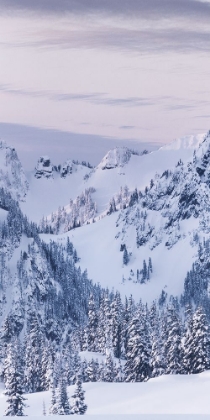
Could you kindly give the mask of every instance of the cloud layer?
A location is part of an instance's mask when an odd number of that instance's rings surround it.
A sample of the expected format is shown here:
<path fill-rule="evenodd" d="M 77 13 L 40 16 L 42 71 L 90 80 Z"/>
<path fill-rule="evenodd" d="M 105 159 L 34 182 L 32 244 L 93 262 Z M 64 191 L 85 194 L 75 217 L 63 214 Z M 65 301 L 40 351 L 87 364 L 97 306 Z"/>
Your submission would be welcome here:
<path fill-rule="evenodd" d="M 157 98 L 151 99 L 140 97 L 124 97 L 118 98 L 114 97 L 110 97 L 105 93 L 90 93 L 88 94 L 84 93 L 78 94 L 64 93 L 45 91 L 35 91 L 23 89 L 17 89 L 7 85 L 0 85 L 0 92 L 1 92 L 13 95 L 30 97 L 35 98 L 44 98 L 49 100 L 58 101 L 82 101 L 97 105 L 122 106 L 127 107 L 134 106 L 132 107 L 150 106 L 154 104 Z"/>
<path fill-rule="evenodd" d="M 177 28 L 172 27 L 171 29 L 167 28 L 160 29 L 156 28 L 146 29 L 141 29 L 115 28 L 110 26 L 92 30 L 76 30 L 50 31 L 49 35 L 47 32 L 42 34 L 42 39 L 33 42 L 33 45 L 39 47 L 50 47 L 70 49 L 71 48 L 110 48 L 119 49 L 123 51 L 129 51 L 155 53 L 170 51 L 174 52 L 179 51 L 185 52 L 206 51 L 210 51 L 210 32 L 205 31 L 202 27 L 197 29 Z"/>
<path fill-rule="evenodd" d="M 0 104 L 2 121 L 10 123 L 18 123 L 88 134 L 135 139 L 142 138 L 152 141 L 160 138 L 165 141 L 192 131 L 206 131 L 208 122 L 209 102 L 209 80 L 210 24 L 210 3 L 193 0 L 0 0 Z"/>
<path fill-rule="evenodd" d="M 197 0 L 119 0 L 40 0 L 0 0 L 0 9 L 4 10 L 15 9 L 26 10 L 41 13 L 53 13 L 57 14 L 70 13 L 89 14 L 87 13 L 116 15 L 135 16 L 158 18 L 160 16 L 164 17 L 173 15 L 174 16 L 190 17 L 194 16 L 198 19 L 202 18 L 206 19 L 210 11 L 209 4 L 204 2 L 204 3 Z"/>

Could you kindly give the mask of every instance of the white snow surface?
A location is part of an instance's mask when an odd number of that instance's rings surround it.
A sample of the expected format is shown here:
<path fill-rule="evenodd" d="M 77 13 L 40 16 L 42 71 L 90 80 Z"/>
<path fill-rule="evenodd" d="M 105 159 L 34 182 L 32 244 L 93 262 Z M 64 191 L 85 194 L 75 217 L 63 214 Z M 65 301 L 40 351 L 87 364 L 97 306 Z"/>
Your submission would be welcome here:
<path fill-rule="evenodd" d="M 27 199 L 24 203 L 21 203 L 21 208 L 24 214 L 26 214 L 32 221 L 39 222 L 43 216 L 49 215 L 52 211 L 56 211 L 59 206 L 66 206 L 69 202 L 70 198 L 74 199 L 76 196 L 84 190 L 84 177 L 86 173 L 91 171 L 87 167 L 79 166 L 77 171 L 65 178 L 58 176 L 48 178 L 44 177 L 40 179 L 35 178 L 34 173 L 28 174 L 28 179 L 30 187 L 28 192 Z"/>
<path fill-rule="evenodd" d="M 128 266 L 123 266 L 123 253 L 120 251 L 121 237 L 117 235 L 119 228 L 116 228 L 116 221 L 119 213 L 115 213 L 100 220 L 96 223 L 91 224 L 72 230 L 68 233 L 56 236 L 52 235 L 40 235 L 47 242 L 56 238 L 59 243 L 65 245 L 68 235 L 77 251 L 80 261 L 77 263 L 83 270 L 88 269 L 88 277 L 105 288 L 119 290 L 122 296 L 128 296 L 132 294 L 135 299 L 150 303 L 154 300 L 158 298 L 163 290 L 169 295 L 179 296 L 183 291 L 183 283 L 187 273 L 191 269 L 192 264 L 196 257 L 196 248 L 192 247 L 190 243 L 190 235 L 185 237 L 177 242 L 169 251 L 165 245 L 167 234 L 163 239 L 162 243 L 151 251 L 149 244 L 136 248 L 136 231 L 134 226 L 130 226 L 122 240 L 126 243 L 128 252 L 132 254 Z M 144 258 L 147 263 L 150 256 L 152 258 L 153 272 L 149 281 L 144 284 L 136 283 L 135 281 L 137 269 L 142 269 Z M 185 222 L 185 230 L 190 229 L 190 221 Z M 134 277 L 129 273 L 133 269 Z M 121 280 L 125 278 L 124 282 Z"/>
<path fill-rule="evenodd" d="M 136 414 L 141 419 L 152 419 L 156 420 L 169 419 L 202 419 L 205 414 L 209 419 L 210 411 L 210 400 L 209 396 L 210 378 L 210 370 L 203 373 L 195 375 L 169 375 L 160 377 L 141 383 L 106 383 L 100 382 L 83 384 L 85 392 L 85 399 L 88 406 L 87 417 L 97 419 L 102 415 L 106 418 L 115 418 L 115 416 L 126 416 L 126 419 L 134 419 Z M 43 400 L 45 404 L 47 415 L 49 411 L 51 394 L 48 390 L 44 392 L 26 395 L 28 407 L 24 410 L 30 420 L 37 417 L 43 417 Z M 3 393 L 3 389 L 0 388 L 0 418 L 3 418 L 6 407 L 6 398 Z M 70 386 L 67 390 L 70 398 L 74 391 L 74 386 Z M 55 419 L 59 419 L 59 416 L 54 416 Z"/>

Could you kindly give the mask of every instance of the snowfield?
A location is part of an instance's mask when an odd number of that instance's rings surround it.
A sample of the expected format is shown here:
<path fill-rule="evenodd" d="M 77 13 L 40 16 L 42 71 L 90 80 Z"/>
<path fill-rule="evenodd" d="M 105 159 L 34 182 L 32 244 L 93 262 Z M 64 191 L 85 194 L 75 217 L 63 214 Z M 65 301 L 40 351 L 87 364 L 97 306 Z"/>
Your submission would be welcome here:
<path fill-rule="evenodd" d="M 117 290 L 124 296 L 129 296 L 132 294 L 136 300 L 140 299 L 144 302 L 150 303 L 155 299 L 160 296 L 162 289 L 169 295 L 180 295 L 183 291 L 183 281 L 186 275 L 187 271 L 191 269 L 194 260 L 196 256 L 196 249 L 190 245 L 190 238 L 187 237 L 177 243 L 169 250 L 165 247 L 166 235 L 164 242 L 151 251 L 148 245 L 138 248 L 136 247 L 135 228 L 130 228 L 124 240 L 129 252 L 133 253 L 127 266 L 123 266 L 123 254 L 120 250 L 121 239 L 116 237 L 119 230 L 116 227 L 116 221 L 119 213 L 115 213 L 95 223 L 71 230 L 70 232 L 58 236 L 52 235 L 40 235 L 44 241 L 56 240 L 60 243 L 66 244 L 67 235 L 77 251 L 80 260 L 77 264 L 83 271 L 87 269 L 89 278 L 95 283 L 100 283 L 101 287 Z M 153 268 L 153 273 L 150 280 L 144 284 L 136 283 L 134 279 L 130 275 L 131 268 L 136 276 L 137 269 L 142 269 L 143 259 L 148 260 L 149 256 L 152 258 Z M 126 280 L 123 283 L 123 276 Z M 182 258 L 184 254 L 186 258 Z"/>
<path fill-rule="evenodd" d="M 210 400 L 209 396 L 210 382 L 210 370 L 203 373 L 196 375 L 170 375 L 152 379 L 145 383 L 101 383 L 99 382 L 83 384 L 85 391 L 86 402 L 88 406 L 87 417 L 93 419 L 101 418 L 101 414 L 105 418 L 114 419 L 126 415 L 126 419 L 134 419 L 136 414 L 141 419 L 153 420 L 184 419 L 192 419 L 196 420 L 210 417 Z M 48 391 L 40 393 L 26 395 L 28 407 L 24 410 L 30 419 L 43 416 L 43 402 L 45 403 L 47 416 L 50 404 L 51 393 Z M 6 398 L 3 394 L 3 390 L 0 388 L 0 417 L 3 418 L 6 405 Z M 69 397 L 73 394 L 74 386 L 68 388 Z M 55 420 L 60 418 L 60 416 L 52 416 Z"/>

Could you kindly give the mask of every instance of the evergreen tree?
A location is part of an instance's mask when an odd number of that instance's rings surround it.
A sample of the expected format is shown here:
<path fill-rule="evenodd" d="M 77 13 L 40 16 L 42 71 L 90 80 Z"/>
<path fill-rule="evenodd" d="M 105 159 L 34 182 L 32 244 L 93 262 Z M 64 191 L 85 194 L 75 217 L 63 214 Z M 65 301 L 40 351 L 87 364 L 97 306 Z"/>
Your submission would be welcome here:
<path fill-rule="evenodd" d="M 123 382 L 124 380 L 124 369 L 122 365 L 120 358 L 118 361 L 118 365 L 116 367 L 116 382 Z"/>
<path fill-rule="evenodd" d="M 157 311 L 156 313 L 151 313 L 152 319 L 151 318 L 152 334 L 152 341 L 151 356 L 151 360 L 152 376 L 155 377 L 162 375 L 164 373 L 165 365 L 163 358 L 163 346 L 161 332 L 161 326 L 160 322 Z"/>
<path fill-rule="evenodd" d="M 126 382 L 139 382 L 148 380 L 151 376 L 150 353 L 151 355 L 150 343 L 147 329 L 143 314 L 141 312 L 140 317 L 136 314 L 132 319 L 129 326 L 128 334 L 127 357 L 125 368 L 125 376 Z"/>
<path fill-rule="evenodd" d="M 113 358 L 111 352 L 112 351 L 107 350 L 107 353 L 105 361 L 105 370 L 103 380 L 106 382 L 114 382 L 115 377 L 116 375 L 114 363 Z"/>
<path fill-rule="evenodd" d="M 44 340 L 42 340 L 42 344 L 41 351 L 42 349 L 41 360 L 41 389 L 44 390 L 48 390 L 52 387 L 53 379 L 53 373 L 54 375 L 53 368 L 52 348 L 52 347 L 49 343 Z"/>
<path fill-rule="evenodd" d="M 165 347 L 166 345 L 166 373 L 173 374 L 178 374 L 182 372 L 182 364 L 181 341 L 181 330 L 180 321 L 176 310 L 173 306 L 168 308 L 167 319 L 167 325 L 168 333 L 166 342 Z"/>
<path fill-rule="evenodd" d="M 28 331 L 26 342 L 25 359 L 25 387 L 28 392 L 38 392 L 42 390 L 41 382 L 42 376 L 42 356 L 41 352 L 42 350 L 41 341 L 42 343 L 40 328 L 37 316 L 33 311 L 30 315 Z"/>
<path fill-rule="evenodd" d="M 129 257 L 128 252 L 126 246 L 127 245 L 125 245 L 123 253 L 123 264 L 126 265 L 127 265 L 129 261 Z"/>
<path fill-rule="evenodd" d="M 130 197 L 129 206 L 131 207 L 136 203 L 138 202 L 138 192 L 136 188 L 133 193 L 132 193 Z"/>
<path fill-rule="evenodd" d="M 81 369 L 82 381 L 84 383 L 89 381 L 89 376 L 87 372 L 88 364 L 86 359 L 84 359 L 81 365 Z"/>
<path fill-rule="evenodd" d="M 83 415 L 85 414 L 87 410 L 87 406 L 85 403 L 84 391 L 82 388 L 82 383 L 80 375 L 77 376 L 76 384 L 76 388 L 74 393 L 72 396 L 72 401 L 73 399 L 72 406 L 72 414 L 76 414 Z"/>
<path fill-rule="evenodd" d="M 57 409 L 57 414 L 60 415 L 67 415 L 71 414 L 71 411 L 67 393 L 67 384 L 63 374 L 60 380 L 59 385 L 57 389 L 56 401 Z"/>
<path fill-rule="evenodd" d="M 67 385 L 72 385 L 75 381 L 75 371 L 77 371 L 79 369 L 80 365 L 80 361 L 78 353 L 73 350 L 73 346 L 71 342 L 68 342 L 66 346 L 64 351 L 62 363 L 63 369 L 64 370 L 67 383 Z"/>
<path fill-rule="evenodd" d="M 92 382 L 96 382 L 97 380 L 97 376 L 95 360 L 93 359 L 89 361 L 87 366 L 86 373 L 88 381 Z"/>
<path fill-rule="evenodd" d="M 105 365 L 103 359 L 100 364 L 99 369 L 98 381 L 100 382 L 104 382 L 105 370 Z"/>
<path fill-rule="evenodd" d="M 125 298 L 125 302 L 123 314 L 122 329 L 122 348 L 121 357 L 125 359 L 128 349 L 128 337 L 129 331 L 128 331 L 130 324 L 130 322 L 133 316 L 135 308 L 134 301 L 132 295 L 128 298 L 130 299 Z"/>
<path fill-rule="evenodd" d="M 46 410 L 45 401 L 43 401 L 43 416 L 46 416 Z"/>
<path fill-rule="evenodd" d="M 7 347 L 7 356 L 5 362 L 4 378 L 6 391 L 5 393 L 7 397 L 7 401 L 8 405 L 5 414 L 7 416 L 24 416 L 25 399 L 23 396 L 23 364 L 21 354 L 21 348 L 18 339 L 14 339 Z"/>
<path fill-rule="evenodd" d="M 185 335 L 184 348 L 184 363 L 185 369 L 187 373 L 198 373 L 202 372 L 210 367 L 210 350 L 209 329 L 206 317 L 204 312 L 202 308 L 199 306 L 189 323 L 188 328 Z"/>
<path fill-rule="evenodd" d="M 110 215 L 114 212 L 116 212 L 116 205 L 114 197 L 110 200 L 109 204 L 109 208 L 107 212 L 107 215 Z"/>
<path fill-rule="evenodd" d="M 56 400 L 56 390 L 54 384 L 53 385 L 51 391 L 51 406 L 50 404 L 49 414 L 50 414 L 54 415 L 58 413 L 57 405 Z"/>
<path fill-rule="evenodd" d="M 148 265 L 150 273 L 154 272 L 153 271 L 153 269 L 151 257 L 149 257 L 149 261 Z"/>
<path fill-rule="evenodd" d="M 193 316 L 191 313 L 191 316 L 188 316 L 186 330 L 184 335 L 183 354 L 183 369 L 186 374 L 193 373 L 193 367 L 195 360 L 195 353 L 194 355 L 195 349 L 194 337 L 193 328 Z"/>
<path fill-rule="evenodd" d="M 121 357 L 122 347 L 122 305 L 121 298 L 119 292 L 116 292 L 114 299 L 111 305 L 111 313 L 112 333 L 112 346 L 114 355 L 117 359 Z"/>
<path fill-rule="evenodd" d="M 147 269 L 147 265 L 145 260 L 143 260 L 143 265 L 142 274 L 141 283 L 145 283 L 147 279 L 148 270 Z"/>
<path fill-rule="evenodd" d="M 91 294 L 89 302 L 88 315 L 88 350 L 91 351 L 96 351 L 97 347 L 97 334 L 96 334 L 98 323 L 98 318 L 95 303 L 94 298 L 95 297 Z"/>

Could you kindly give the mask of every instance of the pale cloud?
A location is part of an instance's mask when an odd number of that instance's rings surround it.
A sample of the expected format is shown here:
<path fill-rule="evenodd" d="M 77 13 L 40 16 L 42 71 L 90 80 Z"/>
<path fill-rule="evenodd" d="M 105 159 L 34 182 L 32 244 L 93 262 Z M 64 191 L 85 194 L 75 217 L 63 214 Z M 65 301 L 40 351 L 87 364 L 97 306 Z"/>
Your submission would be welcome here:
<path fill-rule="evenodd" d="M 0 91 L 12 95 L 23 96 L 35 98 L 43 98 L 55 101 L 66 101 L 71 102 L 77 101 L 88 102 L 92 104 L 99 105 L 122 106 L 127 107 L 134 106 L 132 107 L 150 106 L 154 104 L 157 98 L 152 99 L 137 97 L 124 97 L 118 98 L 110 97 L 105 93 L 91 93 L 87 94 L 83 93 L 79 94 L 69 93 L 63 93 L 48 91 L 35 91 L 18 88 L 12 88 L 11 86 L 2 84 L 4 85 L 0 85 Z"/>
<path fill-rule="evenodd" d="M 128 15 L 125 19 L 106 18 L 93 16 L 92 18 L 81 16 L 76 18 L 68 15 L 65 18 L 53 17 L 52 23 L 49 17 L 40 20 L 36 17 L 27 17 L 27 15 L 18 16 L 19 22 L 19 26 L 18 31 L 14 29 L 15 25 L 12 20 L 7 22 L 10 31 L 5 33 L 6 27 L 1 30 L 1 37 L 0 46 L 6 48 L 57 49 L 68 49 L 66 50 L 79 49 L 118 50 L 124 52 L 155 54 L 159 54 L 163 52 L 182 52 L 186 53 L 193 52 L 209 52 L 210 48 L 210 4 L 204 4 L 207 5 L 206 15 L 201 19 L 197 15 L 190 16 L 190 14 L 176 18 L 173 14 L 164 20 L 164 15 L 160 15 L 158 20 L 152 21 L 150 16 L 146 21 L 142 16 L 135 16 L 132 20 Z M 3 25 L 3 20 L 1 16 L 1 25 Z M 171 0 L 167 0 L 167 3 L 171 3 Z M 195 3 L 191 0 L 190 4 Z"/>
<path fill-rule="evenodd" d="M 48 35 L 47 31 L 42 34 L 42 39 L 36 40 L 31 43 L 26 41 L 21 45 L 47 48 L 72 49 L 74 48 L 117 49 L 125 52 L 130 51 L 141 53 L 153 53 L 157 54 L 170 51 L 175 52 L 206 52 L 210 51 L 210 30 L 205 30 L 201 27 L 193 29 L 189 29 L 185 27 L 181 28 L 162 28 L 138 29 L 122 28 L 102 26 L 101 28 L 92 30 L 88 29 L 86 31 L 83 29 L 79 30 L 51 31 Z"/>
<path fill-rule="evenodd" d="M 21 88 L 16 88 L 13 86 L 4 84 L 0 84 L 0 92 L 10 95 L 27 97 L 48 99 L 49 101 L 60 102 L 78 102 L 89 103 L 93 105 L 124 107 L 142 107 L 153 106 L 158 103 L 162 105 L 165 110 L 189 110 L 209 105 L 209 101 L 202 99 L 194 100 L 189 103 L 187 99 L 179 97 L 175 95 L 171 96 L 167 95 L 158 95 L 148 98 L 150 97 L 112 97 L 107 93 L 93 93 L 65 93 L 46 90 L 32 90 Z M 121 125 L 120 128 L 127 129 L 133 128 L 136 126 L 130 125 Z M 89 125 L 89 122 L 82 122 L 81 125 Z"/>
<path fill-rule="evenodd" d="M 194 0 L 0 0 L 0 98 L 1 118 L 3 122 L 23 124 L 91 135 L 96 135 L 100 138 L 146 139 L 148 141 L 169 141 L 178 136 L 194 132 L 200 127 L 202 132 L 209 129 L 207 117 L 210 112 L 209 97 L 210 93 L 209 80 L 210 64 L 209 60 L 210 42 L 210 3 Z"/>
<path fill-rule="evenodd" d="M 3 11 L 15 10 L 30 11 L 40 13 L 45 13 L 64 14 L 68 13 L 73 14 L 103 14 L 123 16 L 136 16 L 138 15 L 144 18 L 155 18 L 172 16 L 191 17 L 195 17 L 198 19 L 207 19 L 209 12 L 209 3 L 196 0 L 119 0 L 58 0 L 0 0 L 0 9 Z"/>
<path fill-rule="evenodd" d="M 131 130 L 135 128 L 135 126 L 123 125 L 119 127 L 120 129 L 127 130 Z"/>

